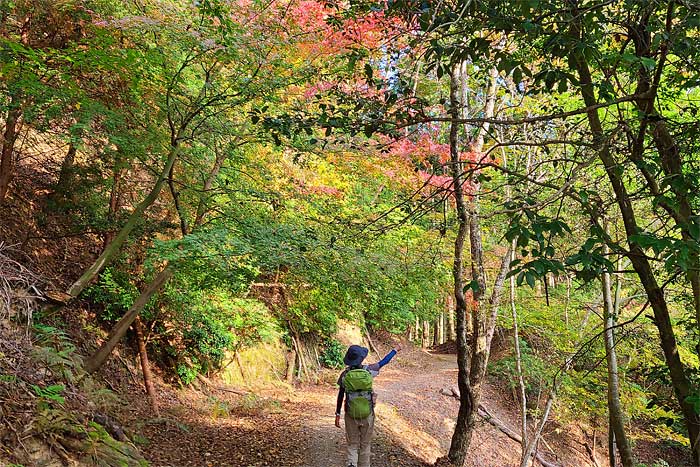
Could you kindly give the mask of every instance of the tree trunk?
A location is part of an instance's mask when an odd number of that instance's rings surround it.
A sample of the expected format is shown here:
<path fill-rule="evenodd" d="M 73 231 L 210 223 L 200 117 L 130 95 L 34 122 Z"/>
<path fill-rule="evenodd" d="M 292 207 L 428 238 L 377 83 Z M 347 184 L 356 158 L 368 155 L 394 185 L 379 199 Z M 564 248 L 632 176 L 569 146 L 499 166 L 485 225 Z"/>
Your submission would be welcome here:
<path fill-rule="evenodd" d="M 369 349 L 374 353 L 380 361 L 382 357 L 378 349 L 375 345 L 371 337 L 371 335 L 369 330 L 365 325 L 364 330 L 364 332 L 368 343 Z M 320 364 L 319 362 L 319 366 L 320 368 Z"/>
<path fill-rule="evenodd" d="M 415 330 L 414 334 L 415 342 L 418 342 L 420 338 L 420 322 L 418 316 L 416 316 L 415 319 L 415 324 L 414 328 Z"/>
<path fill-rule="evenodd" d="M 19 98 L 15 92 L 12 97 L 7 114 L 3 136 L 2 146 L 0 154 L 0 205 L 2 205 L 9 190 L 9 186 L 14 174 L 14 148 L 18 133 L 19 122 L 22 112 L 19 103 Z"/>
<path fill-rule="evenodd" d="M 515 276 L 510 276 L 510 299 L 511 311 L 513 322 L 514 344 L 514 348 L 516 360 L 516 368 L 520 392 L 519 394 L 521 410 L 520 416 L 521 426 L 521 465 L 530 458 L 526 456 L 528 431 L 527 430 L 527 398 L 523 372 L 520 344 L 519 340 L 518 319 L 515 298 Z M 516 240 L 512 240 L 512 259 L 514 259 L 515 251 L 515 246 Z"/>
<path fill-rule="evenodd" d="M 466 301 L 464 294 L 462 257 L 464 241 L 468 230 L 470 243 L 472 279 L 478 284 L 477 290 L 472 290 L 472 335 L 467 343 L 466 326 L 458 330 L 458 385 L 461 396 L 457 421 L 448 456 L 449 462 L 459 466 L 463 465 L 477 420 L 477 411 L 490 351 L 501 294 L 510 262 L 511 252 L 509 248 L 501 263 L 487 307 L 480 305 L 486 294 L 486 281 L 478 204 L 478 182 L 474 179 L 470 180 L 474 193 L 468 207 L 464 200 L 462 164 L 459 158 L 459 124 L 457 120 L 463 115 L 464 107 L 459 96 L 464 94 L 466 62 L 452 68 L 450 84 L 450 103 L 452 120 L 450 130 L 450 158 L 458 223 L 458 232 L 455 242 L 453 273 L 455 284 L 455 296 L 458 324 L 466 325 Z M 490 82 L 486 100 L 484 114 L 486 118 L 493 118 L 498 80 L 498 72 L 494 68 L 490 72 Z M 473 149 L 478 155 L 483 148 L 484 138 L 488 130 L 488 124 L 484 124 L 479 131 Z"/>
<path fill-rule="evenodd" d="M 454 297 L 450 295 L 447 298 L 447 329 L 448 335 L 447 339 L 450 341 L 456 341 L 455 317 L 454 302 Z"/>
<path fill-rule="evenodd" d="M 134 326 L 137 342 L 142 370 L 145 389 L 151 406 L 156 416 L 159 416 L 159 410 L 153 384 L 147 352 L 143 334 L 143 327 L 141 321 L 137 316 L 134 321 Z"/>
<path fill-rule="evenodd" d="M 305 359 L 304 353 L 304 349 L 301 343 L 301 339 L 292 337 L 296 344 L 296 350 L 298 358 L 299 375 L 302 380 L 306 377 L 309 377 L 311 374 Z"/>
<path fill-rule="evenodd" d="M 531 440 L 526 443 L 526 447 L 522 455 L 520 467 L 526 467 L 531 457 L 536 456 L 536 449 L 542 434 L 542 432 L 551 412 L 552 406 L 556 399 L 556 392 L 557 388 L 553 387 L 550 392 L 546 402 L 542 417 L 539 422 Z"/>
<path fill-rule="evenodd" d="M 450 104 L 452 121 L 450 125 L 450 165 L 457 215 L 458 229 L 454 244 L 453 269 L 454 290 L 456 319 L 458 377 L 458 387 L 460 395 L 460 404 L 455 429 L 452 437 L 448 456 L 448 460 L 454 465 L 461 467 L 464 463 L 471 438 L 474 416 L 478 408 L 478 401 L 474 400 L 471 388 L 469 375 L 471 352 L 467 339 L 467 304 L 464 292 L 464 271 L 463 262 L 464 246 L 468 229 L 468 219 L 462 184 L 462 164 L 459 158 L 460 143 L 459 138 L 459 124 L 456 120 L 460 118 L 462 104 L 457 94 L 463 90 L 463 76 L 462 69 L 466 64 L 462 63 L 452 67 L 450 79 Z"/>
<path fill-rule="evenodd" d="M 656 107 L 656 99 L 661 83 L 661 74 L 666 61 L 668 43 L 663 47 L 655 69 L 655 75 L 652 79 L 651 73 L 643 67 L 639 68 L 636 93 L 640 95 L 634 102 L 639 112 L 647 117 L 642 123 L 642 131 L 648 134 L 653 141 L 659 156 L 659 164 L 667 181 L 673 179 L 681 183 L 669 183 L 668 189 L 676 196 L 674 202 L 660 201 L 659 206 L 663 207 L 676 224 L 684 241 L 694 244 L 698 242 L 697 234 L 693 235 L 691 231 L 692 224 L 698 222 L 697 214 L 693 208 L 693 191 L 684 180 L 684 163 L 681 149 L 668 127 L 666 119 Z M 700 256 L 697 251 L 691 248 L 688 254 L 686 278 L 690 284 L 693 296 L 693 308 L 697 328 L 700 329 Z M 650 56 L 650 43 L 643 34 L 635 34 L 630 37 L 634 42 L 636 56 L 641 57 Z M 658 181 L 647 169 L 641 168 L 653 196 L 660 197 L 661 193 Z M 673 24 L 675 2 L 669 2 L 666 14 L 666 33 L 669 34 Z M 639 168 L 642 156 L 643 146 L 635 144 L 630 158 Z M 648 28 L 648 17 L 638 25 L 640 30 Z M 700 357 L 700 336 L 696 344 L 696 353 Z"/>
<path fill-rule="evenodd" d="M 571 278 L 567 273 L 566 278 L 566 297 L 564 309 L 565 321 L 566 328 L 568 329 L 569 323 L 569 318 L 568 311 L 570 302 L 571 284 Z"/>
<path fill-rule="evenodd" d="M 235 350 L 234 355 L 234 357 L 240 373 L 242 380 L 243 383 L 246 384 L 248 379 L 245 372 L 244 367 L 241 361 L 239 352 Z"/>
<path fill-rule="evenodd" d="M 601 122 L 597 110 L 590 110 L 587 115 L 599 157 L 605 168 L 609 180 L 610 180 L 625 228 L 626 239 L 629 247 L 628 257 L 643 286 L 654 314 L 654 321 L 659 331 L 660 342 L 677 401 L 683 415 L 685 424 L 688 431 L 694 466 L 700 466 L 700 416 L 695 411 L 692 404 L 687 401 L 691 387 L 685 372 L 685 368 L 680 359 L 675 334 L 663 290 L 659 286 L 644 250 L 635 238 L 640 232 L 638 226 L 632 201 L 619 171 L 619 165 L 613 156 L 605 139 Z M 596 103 L 592 78 L 588 64 L 580 51 L 576 50 L 571 54 L 579 75 L 580 90 L 586 106 L 592 108 Z M 580 38 L 581 30 L 579 23 L 573 22 L 572 26 L 575 37 Z M 575 17 L 579 13 L 574 11 Z"/>
<path fill-rule="evenodd" d="M 615 435 L 614 433 L 612 416 L 609 412 L 608 427 L 608 455 L 609 467 L 615 467 L 617 466 L 615 446 L 616 442 L 615 441 Z"/>
<path fill-rule="evenodd" d="M 297 358 L 295 349 L 287 352 L 286 363 L 286 370 L 285 379 L 287 383 L 292 384 L 293 383 Z"/>
<path fill-rule="evenodd" d="M 76 298 L 110 261 L 119 251 L 131 232 L 136 226 L 141 219 L 146 209 L 152 205 L 156 200 L 167 177 L 180 151 L 178 143 L 173 143 L 167 160 L 154 186 L 144 200 L 140 202 L 131 214 L 127 222 L 117 234 L 113 240 L 96 260 L 82 275 L 82 276 L 71 285 L 67 292 L 70 297 Z"/>
<path fill-rule="evenodd" d="M 437 347 L 440 343 L 440 318 L 436 317 L 434 322 L 433 323 L 433 336 L 432 343 L 433 347 Z"/>
<path fill-rule="evenodd" d="M 82 129 L 76 129 L 75 133 L 71 133 L 70 140 L 67 152 L 61 164 L 58 180 L 50 197 L 60 204 L 66 202 L 73 187 L 75 171 L 75 158 L 79 146 L 78 142 L 82 136 L 83 132 Z"/>
<path fill-rule="evenodd" d="M 114 326 L 108 335 L 107 339 L 97 351 L 90 357 L 85 360 L 85 368 L 88 373 L 92 373 L 102 366 L 118 343 L 125 334 L 134 321 L 153 296 L 160 288 L 174 274 L 174 269 L 171 265 L 167 265 L 141 293 L 134 303 L 123 317 Z"/>
<path fill-rule="evenodd" d="M 425 320 L 423 322 L 422 347 L 427 349 L 430 345 L 430 325 L 429 321 Z"/>
<path fill-rule="evenodd" d="M 103 246 L 102 251 L 104 251 L 114 239 L 114 233 L 111 227 L 111 225 L 115 218 L 119 209 L 120 199 L 120 184 L 122 172 L 117 161 L 115 160 L 112 179 L 112 187 L 110 191 L 110 198 L 107 216 L 107 229 L 103 236 Z"/>
<path fill-rule="evenodd" d="M 78 149 L 77 144 L 72 140 L 69 145 L 67 153 L 62 162 L 57 183 L 56 182 L 55 192 L 64 197 L 68 192 L 72 182 L 74 171 L 75 157 Z"/>
<path fill-rule="evenodd" d="M 439 342 L 440 344 L 444 344 L 446 340 L 446 320 L 445 313 L 441 311 L 440 316 L 440 331 Z"/>
<path fill-rule="evenodd" d="M 631 447 L 627 438 L 624 427 L 624 415 L 620 399 L 619 388 L 618 366 L 614 338 L 614 325 L 616 321 L 615 305 L 612 297 L 610 272 L 603 272 L 602 282 L 604 302 L 604 319 L 605 331 L 604 336 L 607 364 L 607 380 L 608 386 L 607 390 L 609 418 L 620 457 L 624 467 L 631 467 L 635 465 Z M 609 248 L 605 245 L 603 254 L 609 255 Z M 619 303 L 619 289 L 616 289 L 616 302 Z"/>

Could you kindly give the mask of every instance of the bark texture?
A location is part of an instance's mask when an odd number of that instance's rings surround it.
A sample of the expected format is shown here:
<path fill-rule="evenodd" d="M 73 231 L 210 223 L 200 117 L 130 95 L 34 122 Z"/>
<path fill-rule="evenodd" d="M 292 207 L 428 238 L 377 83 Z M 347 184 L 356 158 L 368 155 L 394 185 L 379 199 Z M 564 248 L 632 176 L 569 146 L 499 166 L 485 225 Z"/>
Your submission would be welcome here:
<path fill-rule="evenodd" d="M 461 102 L 457 94 L 462 90 L 462 64 L 453 67 L 450 78 L 450 98 L 452 122 L 450 128 L 450 164 L 457 215 L 458 229 L 454 244 L 453 271 L 457 340 L 458 384 L 460 403 L 457 420 L 448 455 L 448 460 L 453 464 L 461 467 L 464 463 L 471 437 L 474 418 L 478 405 L 473 397 L 469 375 L 470 368 L 471 352 L 467 339 L 467 304 L 464 292 L 464 269 L 463 262 L 464 246 L 468 231 L 469 223 L 463 189 L 462 165 L 459 159 L 459 125 L 456 121 L 460 116 L 460 110 Z"/>
<path fill-rule="evenodd" d="M 676 338 L 664 293 L 659 284 L 644 250 L 635 238 L 641 231 L 636 220 L 636 216 L 631 197 L 624 183 L 618 162 L 614 158 L 604 134 L 603 127 L 597 110 L 591 110 L 586 114 L 594 139 L 594 143 L 614 192 L 616 200 L 624 225 L 628 250 L 627 255 L 646 293 L 654 315 L 654 322 L 659 332 L 661 346 L 666 364 L 669 370 L 672 385 L 688 431 L 694 465 L 700 466 L 700 417 L 686 398 L 690 395 L 690 383 L 684 371 L 684 367 L 680 359 Z M 575 50 L 571 57 L 579 75 L 581 93 L 585 105 L 592 108 L 596 103 L 593 80 L 588 63 L 581 51 Z M 583 31 L 577 21 L 573 21 L 571 26 L 574 37 L 580 40 Z M 578 13 L 576 0 L 570 0 L 576 15 Z"/>
<path fill-rule="evenodd" d="M 0 204 L 3 204 L 9 189 L 10 184 L 13 177 L 14 169 L 14 149 L 18 134 L 18 128 L 21 115 L 21 110 L 19 107 L 19 97 L 13 96 L 10 103 L 10 108 L 7 113 L 0 156 Z"/>
<path fill-rule="evenodd" d="M 625 432 L 624 421 L 624 415 L 620 398 L 618 367 L 614 337 L 614 328 L 616 315 L 612 295 L 612 289 L 610 273 L 605 271 L 602 280 L 604 303 L 604 316 L 605 332 L 604 336 L 606 352 L 607 368 L 607 381 L 608 385 L 607 392 L 610 427 L 622 462 L 623 467 L 633 467 L 635 463 L 631 447 Z M 616 293 L 617 302 L 619 303 L 619 289 Z M 607 246 L 603 252 L 609 253 Z"/>
<path fill-rule="evenodd" d="M 107 359 L 121 339 L 125 336 L 127 331 L 154 294 L 158 291 L 163 284 L 173 276 L 174 268 L 169 265 L 163 269 L 139 296 L 127 312 L 114 326 L 110 332 L 106 340 L 98 350 L 90 357 L 85 360 L 84 365 L 87 372 L 92 373 L 101 367 Z"/>
<path fill-rule="evenodd" d="M 465 181 L 463 163 L 460 159 L 459 120 L 464 111 L 463 99 L 467 64 L 461 63 L 452 68 L 450 83 L 450 104 L 452 121 L 450 129 L 450 162 L 458 225 L 458 230 L 455 242 L 453 270 L 457 319 L 458 373 L 458 386 L 461 396 L 457 421 L 448 456 L 449 461 L 454 465 L 463 466 L 473 432 L 478 420 L 478 407 L 490 352 L 490 347 L 495 329 L 497 315 L 506 275 L 510 267 L 511 255 L 510 246 L 503 258 L 492 288 L 491 296 L 486 300 L 486 281 L 478 199 L 479 186 L 475 178 L 468 181 L 473 192 L 468 203 L 463 188 Z M 467 336 L 467 301 L 464 294 L 463 259 L 464 243 L 468 235 L 470 245 L 472 282 L 477 284 L 476 289 L 472 290 L 471 311 L 471 333 Z M 498 77 L 497 71 L 491 70 L 489 87 L 485 104 L 485 118 L 491 118 L 494 112 Z M 489 124 L 484 124 L 479 131 L 472 149 L 477 155 L 481 153 Z"/>
<path fill-rule="evenodd" d="M 146 346 L 144 338 L 143 327 L 141 320 L 137 317 L 134 322 L 134 326 L 137 342 L 142 370 L 144 385 L 150 404 L 156 416 L 159 416 L 159 409 L 155 392 Z"/>
<path fill-rule="evenodd" d="M 70 287 L 66 292 L 71 298 L 76 298 L 112 259 L 119 251 L 131 232 L 142 218 L 145 211 L 149 207 L 155 202 L 170 171 L 172 166 L 177 158 L 179 153 L 179 145 L 174 142 L 164 166 L 156 182 L 147 196 L 136 207 L 129 217 L 126 223 L 115 236 L 111 243 L 109 244 L 95 261 Z"/>

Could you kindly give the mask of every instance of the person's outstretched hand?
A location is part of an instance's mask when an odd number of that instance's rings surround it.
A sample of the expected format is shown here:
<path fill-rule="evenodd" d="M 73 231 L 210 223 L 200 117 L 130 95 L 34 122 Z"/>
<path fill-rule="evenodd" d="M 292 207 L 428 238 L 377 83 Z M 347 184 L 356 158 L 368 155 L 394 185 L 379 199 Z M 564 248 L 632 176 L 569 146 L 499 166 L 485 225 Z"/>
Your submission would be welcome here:
<path fill-rule="evenodd" d="M 335 418 L 335 426 L 339 428 L 341 428 L 340 421 L 340 415 L 336 415 Z"/>
<path fill-rule="evenodd" d="M 394 346 L 394 350 L 398 353 L 401 349 L 402 351 L 402 345 L 399 343 L 398 343 Z"/>

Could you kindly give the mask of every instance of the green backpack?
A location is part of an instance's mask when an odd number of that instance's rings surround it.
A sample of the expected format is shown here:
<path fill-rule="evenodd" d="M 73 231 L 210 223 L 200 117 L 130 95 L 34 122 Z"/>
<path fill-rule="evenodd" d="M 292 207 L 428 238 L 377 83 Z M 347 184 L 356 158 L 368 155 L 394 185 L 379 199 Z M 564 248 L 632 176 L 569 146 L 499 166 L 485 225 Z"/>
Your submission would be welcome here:
<path fill-rule="evenodd" d="M 372 377 L 369 371 L 365 369 L 354 369 L 347 372 L 343 379 L 343 384 L 346 394 L 346 412 L 352 419 L 363 419 L 368 417 L 372 412 Z"/>

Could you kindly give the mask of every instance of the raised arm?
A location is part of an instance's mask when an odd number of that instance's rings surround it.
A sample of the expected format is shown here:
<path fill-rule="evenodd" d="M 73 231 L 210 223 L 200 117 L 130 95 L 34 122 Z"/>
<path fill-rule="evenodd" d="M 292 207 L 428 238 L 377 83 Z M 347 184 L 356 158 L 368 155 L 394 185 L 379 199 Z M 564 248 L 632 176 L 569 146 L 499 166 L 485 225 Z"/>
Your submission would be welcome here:
<path fill-rule="evenodd" d="M 378 372 L 384 366 L 389 363 L 392 359 L 402 348 L 400 344 L 397 344 L 393 349 L 378 362 L 373 364 L 368 365 L 367 368 L 369 371 Z"/>

